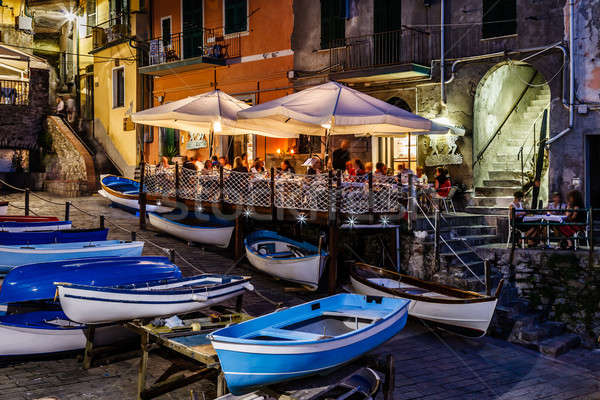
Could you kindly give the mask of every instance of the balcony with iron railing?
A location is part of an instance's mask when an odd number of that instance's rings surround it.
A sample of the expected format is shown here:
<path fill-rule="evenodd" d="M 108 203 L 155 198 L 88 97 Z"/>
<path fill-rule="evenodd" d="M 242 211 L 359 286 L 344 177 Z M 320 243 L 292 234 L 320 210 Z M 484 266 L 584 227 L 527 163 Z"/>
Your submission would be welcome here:
<path fill-rule="evenodd" d="M 14 105 L 25 106 L 29 105 L 29 81 L 0 79 L 0 106 L 5 105 Z"/>
<path fill-rule="evenodd" d="M 111 13 L 110 18 L 107 20 L 92 27 L 92 52 L 97 51 L 115 44 L 128 40 L 131 34 L 131 29 L 129 13 L 124 11 L 117 13 Z"/>
<path fill-rule="evenodd" d="M 421 28 L 407 27 L 397 30 L 358 36 L 354 36 L 331 41 L 326 50 L 329 54 L 329 70 L 334 74 L 353 72 L 356 77 L 359 71 L 383 69 L 387 67 L 404 65 L 406 72 L 412 71 L 418 74 L 430 73 L 429 68 L 432 60 L 439 60 L 441 55 L 441 30 L 439 26 Z M 445 58 L 452 59 L 505 51 L 517 48 L 517 35 L 487 39 L 483 39 L 480 24 L 460 26 L 450 26 L 445 28 Z"/>
<path fill-rule="evenodd" d="M 228 59 L 241 57 L 241 39 L 240 34 L 224 34 L 223 28 L 205 28 L 175 33 L 167 36 L 163 36 L 149 40 L 146 44 L 148 50 L 147 54 L 143 57 L 140 72 L 151 75 L 165 75 L 192 69 L 200 69 L 218 65 L 225 65 Z"/>

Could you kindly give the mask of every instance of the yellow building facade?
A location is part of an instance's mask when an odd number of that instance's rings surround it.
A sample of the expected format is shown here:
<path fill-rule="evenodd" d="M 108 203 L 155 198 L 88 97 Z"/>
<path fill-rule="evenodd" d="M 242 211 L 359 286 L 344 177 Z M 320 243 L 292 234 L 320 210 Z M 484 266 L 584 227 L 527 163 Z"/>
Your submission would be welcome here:
<path fill-rule="evenodd" d="M 82 2 L 78 17 L 79 29 L 79 67 L 80 103 L 83 119 L 87 119 L 90 130 L 103 147 L 107 155 L 120 172 L 126 176 L 133 176 L 135 169 L 139 162 L 139 133 L 130 118 L 131 114 L 141 109 L 142 97 L 137 69 L 138 51 L 135 46 L 136 38 L 145 39 L 148 27 L 148 17 L 138 0 L 95 0 Z"/>

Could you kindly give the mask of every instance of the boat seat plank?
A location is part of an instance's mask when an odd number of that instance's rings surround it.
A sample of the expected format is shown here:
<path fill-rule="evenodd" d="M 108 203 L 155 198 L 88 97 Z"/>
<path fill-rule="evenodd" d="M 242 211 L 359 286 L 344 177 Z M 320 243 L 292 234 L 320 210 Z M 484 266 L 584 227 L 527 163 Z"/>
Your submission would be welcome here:
<path fill-rule="evenodd" d="M 322 337 L 322 335 L 299 331 L 282 329 L 274 328 L 270 327 L 252 333 L 252 336 L 267 336 L 280 338 L 285 339 L 294 340 L 311 341 L 320 340 Z"/>
<path fill-rule="evenodd" d="M 357 318 L 374 320 L 379 319 L 384 317 L 388 314 L 387 310 L 376 311 L 374 310 L 364 310 L 362 311 L 354 309 L 344 309 L 342 308 L 337 311 L 324 311 L 323 315 L 335 316 L 353 318 Z"/>

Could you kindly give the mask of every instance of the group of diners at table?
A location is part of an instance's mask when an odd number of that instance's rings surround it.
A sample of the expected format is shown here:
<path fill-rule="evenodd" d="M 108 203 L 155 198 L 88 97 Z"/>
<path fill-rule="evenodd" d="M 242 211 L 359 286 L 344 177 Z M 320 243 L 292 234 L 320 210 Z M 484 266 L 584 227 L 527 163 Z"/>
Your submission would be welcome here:
<path fill-rule="evenodd" d="M 413 184 L 417 191 L 417 196 L 420 201 L 427 202 L 435 207 L 434 203 L 447 197 L 452 186 L 448 171 L 442 167 L 436 168 L 433 182 L 429 184 L 429 179 L 422 167 L 416 167 L 416 174 L 402 162 L 398 164 L 397 175 L 383 162 L 376 162 L 374 168 L 372 162 L 364 162 L 358 158 L 351 160 L 348 140 L 343 140 L 339 148 L 332 152 L 332 157 L 328 162 L 328 170 L 341 171 L 344 181 L 366 183 L 368 174 L 372 174 L 375 181 L 392 183 L 397 186 L 401 187 L 403 192 L 408 192 L 409 176 L 413 174 Z M 241 173 L 247 173 L 259 176 L 266 176 L 265 161 L 259 157 L 249 161 L 247 153 L 235 157 L 232 165 L 226 156 L 213 155 L 208 160 L 202 160 L 198 151 L 190 150 L 182 159 L 182 168 L 189 170 L 196 171 L 202 175 L 216 175 L 220 169 Z M 308 159 L 303 165 L 307 167 L 306 175 L 319 175 L 327 172 L 323 167 L 323 163 L 320 157 L 315 155 Z M 277 175 L 296 174 L 296 171 L 289 159 L 283 159 L 275 170 Z M 168 157 L 162 156 L 156 168 L 160 170 L 171 168 Z"/>
<path fill-rule="evenodd" d="M 577 190 L 572 190 L 567 193 L 565 202 L 560 192 L 553 192 L 545 209 L 526 209 L 523 204 L 524 195 L 523 191 L 516 191 L 513 196 L 513 200 L 509 206 L 509 217 L 520 234 L 524 245 L 525 241 L 529 247 L 535 247 L 541 244 L 550 247 L 550 238 L 558 239 L 557 248 L 576 248 L 576 242 L 587 229 L 588 210 L 585 209 L 582 193 Z M 514 222 L 512 220 L 514 214 Z"/>

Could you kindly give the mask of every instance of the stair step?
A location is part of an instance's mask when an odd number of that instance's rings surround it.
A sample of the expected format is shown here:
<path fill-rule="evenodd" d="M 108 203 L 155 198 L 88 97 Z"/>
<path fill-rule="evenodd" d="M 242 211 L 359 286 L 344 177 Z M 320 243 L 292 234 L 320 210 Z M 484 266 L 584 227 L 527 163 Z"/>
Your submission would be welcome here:
<path fill-rule="evenodd" d="M 453 232 L 459 237 L 474 235 L 494 235 L 497 229 L 495 225 L 463 225 L 459 226 L 441 227 L 440 230 L 442 233 L 449 232 Z"/>
<path fill-rule="evenodd" d="M 521 186 L 521 181 L 516 179 L 487 179 L 489 180 L 484 180 L 483 183 L 485 186 L 496 187 L 517 187 Z"/>
<path fill-rule="evenodd" d="M 541 341 L 538 348 L 540 353 L 554 357 L 556 357 L 569 351 L 570 350 L 579 346 L 581 342 L 580 336 L 572 333 L 568 333 Z"/>
<path fill-rule="evenodd" d="M 488 175 L 489 179 L 500 179 L 498 180 L 511 179 L 520 180 L 520 171 L 500 170 L 490 170 L 489 172 L 488 170 Z"/>
<path fill-rule="evenodd" d="M 504 197 L 513 196 L 514 192 L 521 189 L 520 185 L 515 186 L 484 186 L 475 188 L 475 196 L 496 197 Z"/>
<path fill-rule="evenodd" d="M 496 216 L 500 215 L 504 216 L 508 215 L 508 207 L 500 207 L 480 206 L 467 206 L 464 211 L 474 214 Z"/>
<path fill-rule="evenodd" d="M 512 202 L 513 198 L 512 196 L 500 196 L 490 197 L 480 196 L 476 196 L 472 198 L 472 205 L 475 206 L 499 207 L 508 207 L 511 202 Z"/>

